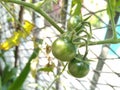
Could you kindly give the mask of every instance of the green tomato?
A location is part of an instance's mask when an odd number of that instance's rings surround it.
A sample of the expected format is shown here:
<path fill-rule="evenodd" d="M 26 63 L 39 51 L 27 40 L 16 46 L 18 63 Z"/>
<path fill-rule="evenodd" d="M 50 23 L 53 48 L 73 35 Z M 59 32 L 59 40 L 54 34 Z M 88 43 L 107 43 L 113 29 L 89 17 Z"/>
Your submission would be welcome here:
<path fill-rule="evenodd" d="M 89 64 L 86 60 L 84 61 L 85 60 L 80 60 L 80 61 L 75 58 L 69 62 L 68 67 L 68 72 L 73 76 L 77 78 L 81 78 L 86 76 L 88 74 L 89 70 Z"/>
<path fill-rule="evenodd" d="M 72 41 L 65 37 L 61 37 L 57 39 L 53 42 L 52 47 L 52 52 L 54 56 L 58 59 L 62 61 L 69 61 L 73 59 L 75 57 L 76 53 L 76 49 L 75 45 L 71 42 Z"/>
<path fill-rule="evenodd" d="M 81 26 L 80 23 L 82 20 L 80 16 L 78 15 L 73 15 L 75 16 L 71 16 L 70 19 L 69 19 L 67 24 L 68 30 L 73 30 L 74 28 L 77 32 L 78 28 L 79 30 Z"/>

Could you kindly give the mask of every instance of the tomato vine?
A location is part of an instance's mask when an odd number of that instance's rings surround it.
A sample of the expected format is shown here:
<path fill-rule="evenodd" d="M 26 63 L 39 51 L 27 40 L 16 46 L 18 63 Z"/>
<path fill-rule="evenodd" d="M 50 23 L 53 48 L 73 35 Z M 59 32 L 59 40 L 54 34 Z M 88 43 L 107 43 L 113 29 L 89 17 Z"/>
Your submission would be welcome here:
<path fill-rule="evenodd" d="M 23 5 L 23 6 L 28 7 L 34 10 L 33 11 L 35 11 L 42 15 L 45 19 L 48 20 L 48 21 L 51 25 L 53 25 L 60 33 L 64 33 L 64 30 L 60 28 L 42 9 L 38 8 L 38 6 L 35 5 L 35 3 L 28 3 L 23 1 L 18 1 L 18 0 L 2 0 L 2 1 L 0 1 L 1 2 L 3 1 L 3 2 L 6 2 L 6 3 L 16 3 L 16 4 Z M 108 40 L 102 40 L 102 41 L 89 41 L 89 44 L 87 45 L 110 44 L 111 43 L 112 44 L 112 43 L 115 44 L 115 43 L 119 43 L 120 42 L 120 39 L 114 39 L 113 37 L 112 39 L 108 39 Z M 81 43 L 81 46 L 85 46 L 85 43 L 84 42 Z M 112 30 L 116 33 L 115 29 Z M 112 19 L 115 19 L 112 17 Z M 113 24 L 115 23 L 113 22 Z M 112 27 L 115 28 L 115 27 Z M 109 4 L 109 3 L 108 3 Z M 114 25 L 113 25 L 114 26 Z"/>

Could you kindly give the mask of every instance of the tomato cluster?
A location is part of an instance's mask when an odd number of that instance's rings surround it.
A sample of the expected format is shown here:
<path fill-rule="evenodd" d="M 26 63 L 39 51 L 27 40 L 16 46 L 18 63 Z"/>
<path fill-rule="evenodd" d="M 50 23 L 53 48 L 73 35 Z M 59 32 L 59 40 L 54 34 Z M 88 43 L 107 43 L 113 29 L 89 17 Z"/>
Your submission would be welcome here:
<path fill-rule="evenodd" d="M 76 55 L 76 49 L 77 47 L 73 44 L 71 40 L 68 40 L 70 39 L 65 37 L 61 37 L 59 38 L 58 38 L 53 42 L 52 47 L 52 52 L 55 57 L 61 61 L 67 61 L 69 63 L 68 66 L 68 72 L 73 76 L 77 78 L 81 78 L 87 75 L 89 71 L 89 64 L 85 59 L 84 61 L 83 56 L 79 55 Z"/>
<path fill-rule="evenodd" d="M 68 62 L 68 72 L 73 76 L 77 78 L 81 78 L 87 75 L 89 71 L 89 61 L 86 57 L 88 50 L 88 43 L 91 37 L 91 28 L 89 23 L 85 21 L 88 19 L 82 20 L 82 18 L 78 15 L 73 15 L 73 17 L 72 15 L 68 21 L 67 26 L 67 30 L 68 28 L 67 32 L 63 33 L 60 37 L 55 40 L 52 45 L 52 53 L 54 56 L 55 57 L 59 60 L 63 62 L 64 61 Z M 82 40 L 86 45 L 84 46 L 86 46 L 86 50 L 84 55 L 82 55 L 76 51 L 78 50 Z M 87 32 L 86 27 L 89 27 L 90 32 Z M 81 34 L 82 32 L 87 35 L 81 36 L 84 34 Z"/>

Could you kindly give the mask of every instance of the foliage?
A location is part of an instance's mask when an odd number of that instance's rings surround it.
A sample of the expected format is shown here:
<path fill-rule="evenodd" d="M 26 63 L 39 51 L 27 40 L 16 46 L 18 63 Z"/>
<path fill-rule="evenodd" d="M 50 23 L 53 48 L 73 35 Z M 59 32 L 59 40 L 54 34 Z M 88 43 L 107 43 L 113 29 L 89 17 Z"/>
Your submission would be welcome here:
<path fill-rule="evenodd" d="M 17 79 L 10 85 L 8 90 L 14 90 L 12 89 L 19 90 L 21 88 L 26 78 L 27 77 L 29 72 L 30 72 L 30 62 L 38 56 L 40 49 L 39 48 L 35 48 L 30 58 L 29 59 L 29 60 L 24 68 L 20 74 L 18 78 L 17 76 Z"/>
<path fill-rule="evenodd" d="M 0 44 L 0 49 L 3 50 L 8 50 L 13 47 L 16 46 L 18 46 L 20 42 L 21 37 L 22 38 L 25 38 L 29 35 L 32 30 L 34 26 L 33 24 L 28 21 L 24 21 L 25 24 L 23 26 L 23 30 L 24 31 L 20 30 L 14 32 L 13 36 L 12 36 L 9 38 L 4 42 Z"/>

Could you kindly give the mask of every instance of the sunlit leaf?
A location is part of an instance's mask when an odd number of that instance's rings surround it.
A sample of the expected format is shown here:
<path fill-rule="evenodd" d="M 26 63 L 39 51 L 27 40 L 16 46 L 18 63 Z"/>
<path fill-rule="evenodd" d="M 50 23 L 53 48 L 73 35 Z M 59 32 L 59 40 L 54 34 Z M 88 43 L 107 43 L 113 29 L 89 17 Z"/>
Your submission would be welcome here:
<path fill-rule="evenodd" d="M 34 28 L 34 24 L 26 20 L 24 22 L 23 29 L 24 27 L 23 38 L 26 38 L 30 33 L 33 29 Z"/>
<path fill-rule="evenodd" d="M 71 14 L 74 15 L 79 15 L 80 13 L 80 11 L 81 5 L 77 3 L 77 4 L 74 5 L 71 10 Z"/>
<path fill-rule="evenodd" d="M 38 71 L 51 72 L 53 72 L 53 70 L 55 66 L 55 64 L 53 63 L 49 64 L 49 63 L 44 67 L 39 69 Z"/>
<path fill-rule="evenodd" d="M 54 71 L 53 70 L 53 68 L 45 67 L 44 68 L 40 68 L 39 71 L 50 72 Z"/>
<path fill-rule="evenodd" d="M 14 34 L 11 38 L 11 42 L 15 45 L 18 45 L 20 42 L 20 40 L 22 36 L 22 32 L 19 30 L 18 32 L 14 32 Z"/>
<path fill-rule="evenodd" d="M 14 32 L 13 36 L 12 36 L 6 40 L 6 41 L 0 44 L 0 49 L 3 50 L 8 50 L 13 47 L 19 45 L 21 37 L 22 38 L 26 38 L 30 33 L 34 27 L 34 24 L 30 23 L 29 21 L 25 20 L 25 24 L 23 26 L 25 32 L 23 32 L 19 30 L 16 32 Z"/>
<path fill-rule="evenodd" d="M 23 27 L 26 32 L 30 32 L 34 27 L 34 24 L 26 20 L 25 19 Z"/>
<path fill-rule="evenodd" d="M 18 45 L 20 43 L 20 39 L 22 36 L 22 32 L 18 31 L 20 32 L 14 32 L 13 36 L 12 36 L 9 38 L 4 42 L 0 44 L 0 49 L 4 50 L 8 50 L 13 47 Z"/>
<path fill-rule="evenodd" d="M 30 65 L 30 69 L 32 77 L 34 77 L 34 79 L 37 73 L 37 66 L 39 62 L 38 57 L 37 57 L 31 61 Z"/>
<path fill-rule="evenodd" d="M 38 2 L 37 3 L 36 1 L 35 6 L 39 8 L 40 7 L 48 0 L 43 0 Z"/>
<path fill-rule="evenodd" d="M 72 2 L 71 15 L 80 15 L 81 11 L 81 7 L 82 7 L 83 0 L 73 0 Z"/>
<path fill-rule="evenodd" d="M 8 17 L 7 16 L 7 21 L 10 22 L 14 22 L 14 18 Z"/>
<path fill-rule="evenodd" d="M 11 41 L 7 40 L 6 41 L 0 44 L 0 49 L 3 50 L 8 50 L 14 46 L 12 42 L 11 44 Z"/>

